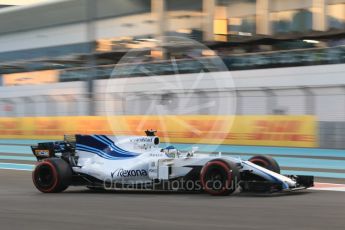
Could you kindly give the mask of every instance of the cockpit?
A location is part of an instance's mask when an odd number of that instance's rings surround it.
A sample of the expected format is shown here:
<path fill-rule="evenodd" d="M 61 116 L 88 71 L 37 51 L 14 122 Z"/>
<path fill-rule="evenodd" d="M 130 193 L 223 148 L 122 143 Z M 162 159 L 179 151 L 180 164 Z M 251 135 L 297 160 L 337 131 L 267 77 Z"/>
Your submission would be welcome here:
<path fill-rule="evenodd" d="M 178 158 L 180 156 L 180 152 L 173 146 L 171 145 L 166 147 L 162 149 L 161 148 L 161 152 L 165 153 L 166 156 L 170 158 Z"/>

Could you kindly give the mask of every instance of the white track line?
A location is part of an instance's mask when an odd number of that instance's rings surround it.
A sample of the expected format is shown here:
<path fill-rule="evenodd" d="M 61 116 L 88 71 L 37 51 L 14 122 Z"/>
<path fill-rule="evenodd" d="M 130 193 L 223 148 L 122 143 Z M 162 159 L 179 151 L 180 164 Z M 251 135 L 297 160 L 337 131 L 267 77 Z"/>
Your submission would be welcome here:
<path fill-rule="evenodd" d="M 314 187 L 308 189 L 314 190 L 327 191 L 334 191 L 345 192 L 345 184 L 341 184 L 327 183 L 320 183 L 316 182 Z"/>

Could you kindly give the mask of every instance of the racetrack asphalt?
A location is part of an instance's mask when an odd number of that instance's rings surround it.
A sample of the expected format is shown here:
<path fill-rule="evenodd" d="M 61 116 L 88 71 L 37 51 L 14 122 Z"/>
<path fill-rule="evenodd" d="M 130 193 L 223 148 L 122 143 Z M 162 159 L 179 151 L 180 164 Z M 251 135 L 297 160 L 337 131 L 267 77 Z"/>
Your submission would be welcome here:
<path fill-rule="evenodd" d="M 301 229 L 305 230 L 326 229 L 344 229 L 345 223 L 345 192 L 317 191 L 307 191 L 291 193 L 287 195 L 237 195 L 225 197 L 215 197 L 204 194 L 136 192 L 93 192 L 81 187 L 70 188 L 66 192 L 58 194 L 42 194 L 35 189 L 31 180 L 31 172 L 23 171 L 0 170 L 0 230 L 17 229 L 34 230 L 41 229 L 57 230 L 66 229 L 147 229 L 151 230 L 156 229 L 181 229 L 186 230 L 199 229 L 264 229 L 270 230 Z"/>

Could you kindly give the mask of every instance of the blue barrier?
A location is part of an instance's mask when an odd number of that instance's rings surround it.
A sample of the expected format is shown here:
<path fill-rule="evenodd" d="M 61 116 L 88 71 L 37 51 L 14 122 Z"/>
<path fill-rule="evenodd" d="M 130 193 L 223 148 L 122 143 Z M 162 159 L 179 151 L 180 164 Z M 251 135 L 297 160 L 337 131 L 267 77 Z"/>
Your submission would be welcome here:
<path fill-rule="evenodd" d="M 19 170 L 32 171 L 34 167 L 34 165 L 24 164 L 8 163 L 0 163 L 0 169 L 6 169 Z"/>

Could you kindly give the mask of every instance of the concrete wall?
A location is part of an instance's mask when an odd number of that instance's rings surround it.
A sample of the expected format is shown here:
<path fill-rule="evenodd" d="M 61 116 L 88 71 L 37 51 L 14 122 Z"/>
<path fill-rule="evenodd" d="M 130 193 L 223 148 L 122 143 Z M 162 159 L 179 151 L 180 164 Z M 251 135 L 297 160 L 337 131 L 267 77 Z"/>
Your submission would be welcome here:
<path fill-rule="evenodd" d="M 98 80 L 96 84 L 95 110 L 97 115 L 118 114 L 237 114 L 245 115 L 284 114 L 300 115 L 305 114 L 317 115 L 320 124 L 320 146 L 326 148 L 345 148 L 345 81 L 344 74 L 345 64 L 340 65 L 331 65 L 287 68 L 224 72 L 216 72 L 200 74 L 187 74 L 164 76 L 139 77 L 122 79 Z M 70 82 L 45 85 L 5 87 L 1 87 L 0 94 L 0 116 L 23 116 L 86 115 L 89 101 L 86 92 L 86 82 Z"/>
<path fill-rule="evenodd" d="M 98 100 L 96 111 L 100 114 L 106 112 L 108 104 L 103 101 L 116 101 L 120 107 L 116 108 L 117 113 L 123 114 L 128 113 L 147 113 L 145 103 L 161 103 L 162 114 L 173 113 L 177 114 L 188 113 L 219 114 L 313 114 L 317 115 L 320 121 L 345 121 L 345 91 L 344 64 L 334 65 L 282 68 L 225 72 L 217 72 L 198 74 L 188 74 L 152 77 L 142 77 L 102 80 L 96 81 L 96 100 Z M 0 91 L 0 117 L 10 113 L 17 116 L 25 116 L 28 101 L 35 103 L 39 101 L 51 105 L 56 104 L 56 111 L 60 115 L 69 113 L 65 110 L 58 107 L 63 104 L 76 103 L 87 100 L 85 82 L 69 82 L 46 85 L 2 87 Z M 55 115 L 51 112 L 47 114 L 41 110 L 39 105 L 34 115 Z M 83 109 L 74 109 L 72 113 L 83 114 L 88 113 Z M 8 109 L 4 110 L 4 105 L 12 104 L 13 110 Z M 189 111 L 190 104 L 194 105 L 196 111 Z"/>
<path fill-rule="evenodd" d="M 320 145 L 323 149 L 324 148 L 345 149 L 345 122 L 320 122 L 319 125 L 319 139 Z"/>

